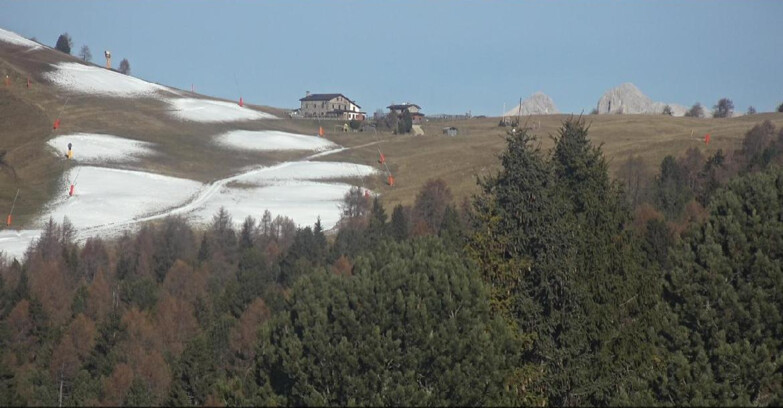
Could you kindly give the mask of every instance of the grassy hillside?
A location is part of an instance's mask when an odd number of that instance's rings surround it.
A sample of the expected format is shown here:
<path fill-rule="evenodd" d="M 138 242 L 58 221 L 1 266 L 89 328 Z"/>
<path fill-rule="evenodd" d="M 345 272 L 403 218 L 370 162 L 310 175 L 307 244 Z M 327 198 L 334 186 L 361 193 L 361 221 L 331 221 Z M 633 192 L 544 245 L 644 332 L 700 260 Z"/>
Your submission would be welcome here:
<path fill-rule="evenodd" d="M 396 181 L 395 187 L 385 186 L 385 177 L 374 177 L 360 181 L 364 186 L 382 192 L 386 204 L 412 203 L 419 188 L 427 179 L 441 177 L 447 182 L 458 200 L 476 191 L 475 175 L 493 172 L 498 166 L 497 156 L 505 146 L 505 128 L 498 127 L 498 118 L 440 121 L 423 123 L 424 136 L 394 135 L 388 132 L 343 133 L 338 129 L 343 122 L 333 121 L 294 120 L 287 118 L 282 110 L 263 106 L 248 107 L 278 115 L 282 119 L 224 123 L 200 123 L 177 120 L 168 113 L 169 105 L 157 98 L 117 98 L 69 93 L 48 83 L 43 77 L 58 62 L 79 60 L 48 48 L 26 51 L 22 48 L 0 42 L 0 74 L 11 77 L 12 86 L 0 88 L 0 152 L 4 161 L 0 178 L 0 214 L 6 214 L 17 188 L 22 189 L 15 213 L 16 225 L 31 221 L 41 210 L 43 204 L 55 194 L 63 193 L 58 182 L 67 164 L 47 147 L 46 141 L 55 136 L 77 132 L 102 133 L 156 143 L 160 154 L 120 166 L 208 182 L 234 174 L 247 166 L 271 163 L 305 157 L 308 153 L 298 152 L 266 153 L 231 150 L 214 146 L 210 137 L 232 129 L 261 130 L 279 130 L 315 135 L 320 124 L 326 131 L 326 137 L 351 149 L 322 158 L 377 166 L 378 148 L 382 149 Z M 734 150 L 745 132 L 758 122 L 768 118 L 778 126 L 783 125 L 783 114 L 761 114 L 730 119 L 700 119 L 637 115 L 587 116 L 591 138 L 601 144 L 613 171 L 631 154 L 640 155 L 652 169 L 668 154 L 680 155 L 692 145 L 712 153 L 715 149 Z M 555 134 L 566 115 L 530 117 L 526 123 L 540 139 L 544 148 L 551 146 L 550 135 Z M 457 137 L 447 137 L 440 130 L 447 126 L 455 126 L 460 130 Z M 701 139 L 706 132 L 712 135 L 712 143 L 706 147 Z M 62 119 L 61 129 L 54 131 L 51 125 L 58 116 Z M 183 96 L 201 98 L 205 96 L 181 91 Z M 28 76 L 32 82 L 30 89 L 25 86 Z"/>
<path fill-rule="evenodd" d="M 0 87 L 0 152 L 3 156 L 3 164 L 0 176 L 0 213 L 7 213 L 18 187 L 21 194 L 15 210 L 15 225 L 22 225 L 34 218 L 53 195 L 61 193 L 60 178 L 69 163 L 57 155 L 46 145 L 46 141 L 56 136 L 78 132 L 101 133 L 156 143 L 157 154 L 120 167 L 147 171 L 208 182 L 235 174 L 248 166 L 281 162 L 306 156 L 310 152 L 263 152 L 241 151 L 218 147 L 212 143 L 211 137 L 229 130 L 277 130 L 314 134 L 311 124 L 285 120 L 263 120 L 222 123 L 203 123 L 179 120 L 169 114 L 170 106 L 159 98 L 122 98 L 80 94 L 66 91 L 53 85 L 45 80 L 44 74 L 52 69 L 52 65 L 61 62 L 79 62 L 78 59 L 47 48 L 30 50 L 0 42 L 0 75 L 9 75 L 12 85 Z M 254 109 L 285 117 L 282 110 L 269 107 L 246 105 L 250 109 Z M 57 117 L 61 118 L 61 129 L 53 130 L 51 126 Z M 202 95 L 180 91 L 184 97 L 207 98 Z M 74 146 L 76 161 L 79 156 L 78 146 Z M 28 76 L 31 80 L 31 88 L 26 86 Z"/>
<path fill-rule="evenodd" d="M 499 118 L 481 118 L 451 121 L 431 121 L 422 125 L 426 135 L 417 137 L 410 135 L 397 136 L 380 132 L 377 137 L 384 141 L 379 144 L 395 177 L 395 187 L 385 192 L 384 200 L 387 204 L 412 203 L 419 188 L 427 179 L 441 177 L 448 183 L 456 197 L 465 197 L 477 191 L 475 174 L 488 174 L 499 167 L 497 156 L 505 147 L 506 128 L 498 126 Z M 656 171 L 662 159 L 667 155 L 682 155 L 689 147 L 696 147 L 710 155 L 718 149 L 729 151 L 738 149 L 746 132 L 756 124 L 768 119 L 778 127 L 783 126 L 783 113 L 766 113 L 726 119 L 705 119 L 648 115 L 589 115 L 584 118 L 590 126 L 590 138 L 601 145 L 613 174 L 630 155 L 639 155 L 652 170 Z M 553 145 L 550 136 L 556 135 L 559 127 L 569 115 L 544 115 L 530 117 L 526 124 L 539 139 L 543 148 L 548 149 Z M 363 160 L 369 157 L 377 159 L 377 146 L 371 146 L 330 156 L 330 160 Z M 457 137 L 443 135 L 442 127 L 455 126 L 460 130 Z M 711 136 L 711 144 L 705 145 L 703 139 L 708 132 Z M 372 135 L 368 135 L 364 140 L 372 140 Z"/>

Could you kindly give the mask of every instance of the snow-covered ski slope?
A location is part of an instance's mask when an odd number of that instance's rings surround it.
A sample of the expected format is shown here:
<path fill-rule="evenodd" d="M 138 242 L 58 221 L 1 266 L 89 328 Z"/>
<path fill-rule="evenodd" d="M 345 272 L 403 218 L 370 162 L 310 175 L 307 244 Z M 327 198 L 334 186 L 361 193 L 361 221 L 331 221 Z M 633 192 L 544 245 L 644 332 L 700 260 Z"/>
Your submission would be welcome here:
<path fill-rule="evenodd" d="M 224 129 L 210 137 L 213 148 L 234 151 L 287 152 L 286 158 L 301 152 L 298 160 L 261 163 L 239 170 L 232 176 L 204 183 L 200 181 L 154 173 L 155 166 L 139 167 L 159 159 L 170 160 L 156 144 L 127 137 L 106 128 L 101 133 L 79 132 L 56 136 L 47 141 L 50 153 L 60 158 L 65 169 L 58 183 L 58 189 L 35 219 L 21 230 L 14 227 L 0 230 L 0 251 L 11 257 L 21 258 L 30 243 L 38 237 L 43 226 L 51 218 L 60 224 L 66 216 L 76 230 L 76 239 L 83 240 L 92 236 L 112 237 L 146 222 L 172 215 L 181 215 L 196 225 L 207 225 L 220 207 L 226 208 L 238 227 L 247 215 L 260 218 L 267 209 L 273 214 L 290 217 L 301 226 L 312 225 L 319 216 L 325 229 L 332 228 L 340 219 L 339 204 L 352 185 L 364 185 L 364 179 L 378 174 L 374 167 L 351 163 L 316 161 L 320 158 L 349 149 L 320 137 L 280 131 L 242 129 L 248 121 L 276 120 L 274 115 L 231 102 L 192 97 L 184 92 L 96 66 L 77 62 L 59 62 L 51 65 L 41 76 L 65 98 L 82 95 L 109 98 L 150 98 L 166 102 L 161 109 L 164 115 L 176 120 L 202 124 L 219 124 Z M 0 28 L 0 41 L 35 50 L 48 48 Z M 74 153 L 71 159 L 66 158 L 69 142 Z M 68 194 L 73 184 L 73 195 Z"/>

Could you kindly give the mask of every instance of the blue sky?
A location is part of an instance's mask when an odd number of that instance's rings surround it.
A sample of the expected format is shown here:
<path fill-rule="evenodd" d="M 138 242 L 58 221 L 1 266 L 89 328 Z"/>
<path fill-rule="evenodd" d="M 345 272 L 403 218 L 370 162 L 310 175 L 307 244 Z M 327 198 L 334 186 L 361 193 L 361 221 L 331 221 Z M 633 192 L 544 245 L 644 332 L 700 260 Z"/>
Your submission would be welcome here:
<path fill-rule="evenodd" d="M 722 96 L 732 99 L 738 112 L 752 105 L 759 111 L 771 111 L 783 101 L 783 23 L 783 1 L 476 1 L 413 1 L 409 0 L 279 1 L 0 1 L 0 26 L 53 47 L 59 34 L 67 31 L 74 40 L 74 55 L 85 44 L 91 48 L 95 63 L 102 63 L 104 49 L 112 50 L 115 67 L 123 57 L 129 60 L 133 76 L 185 89 L 195 86 L 200 93 L 236 100 L 241 94 L 247 102 L 293 109 L 307 90 L 316 93 L 342 92 L 371 113 L 390 104 L 408 101 L 421 105 L 425 114 L 470 112 L 495 116 L 538 90 L 550 95 L 562 112 L 590 112 L 606 89 L 631 81 L 654 100 L 690 106 L 697 101 L 710 108 Z"/>

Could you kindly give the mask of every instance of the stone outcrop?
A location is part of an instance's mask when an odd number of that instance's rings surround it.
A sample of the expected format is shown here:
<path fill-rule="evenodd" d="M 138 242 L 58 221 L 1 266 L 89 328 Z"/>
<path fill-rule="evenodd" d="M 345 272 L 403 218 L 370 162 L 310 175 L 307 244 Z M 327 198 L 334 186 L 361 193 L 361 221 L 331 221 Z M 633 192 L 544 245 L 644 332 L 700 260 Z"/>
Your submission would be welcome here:
<path fill-rule="evenodd" d="M 504 116 L 519 116 L 534 115 L 557 114 L 559 112 L 552 99 L 542 92 L 537 92 L 534 94 L 520 103 L 521 104 L 504 113 Z"/>
<path fill-rule="evenodd" d="M 619 86 L 608 90 L 598 101 L 597 108 L 599 114 L 662 114 L 663 110 L 667 103 L 661 102 L 654 102 L 649 97 L 644 94 L 632 83 L 624 83 Z M 674 104 L 668 104 L 672 111 L 673 116 L 683 116 L 688 109 L 682 105 Z"/>

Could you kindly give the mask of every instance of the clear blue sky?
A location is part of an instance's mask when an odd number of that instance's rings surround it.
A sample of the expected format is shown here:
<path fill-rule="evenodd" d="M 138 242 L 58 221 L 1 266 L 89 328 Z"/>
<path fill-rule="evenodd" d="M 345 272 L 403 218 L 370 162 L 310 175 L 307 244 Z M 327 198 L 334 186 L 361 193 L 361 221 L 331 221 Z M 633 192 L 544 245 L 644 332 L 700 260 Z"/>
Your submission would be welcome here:
<path fill-rule="evenodd" d="M 0 1 L 0 26 L 53 47 L 59 34 L 67 31 L 74 40 L 74 55 L 85 44 L 91 48 L 95 61 L 101 64 L 103 49 L 112 50 L 115 66 L 123 57 L 129 60 L 133 76 L 189 90 L 192 83 L 198 92 L 236 100 L 240 93 L 247 102 L 287 108 L 297 107 L 306 90 L 316 93 L 340 92 L 357 101 L 368 114 L 393 102 L 415 102 L 427 113 L 464 113 L 500 115 L 504 102 L 509 110 L 519 99 L 543 90 L 563 112 L 590 112 L 606 89 L 631 81 L 654 100 L 690 106 L 697 101 L 710 108 L 721 96 L 732 99 L 738 112 L 752 105 L 759 111 L 770 111 L 783 101 L 783 1 L 475 1 L 370 1 L 364 0 L 322 1 L 66 1 Z"/>

